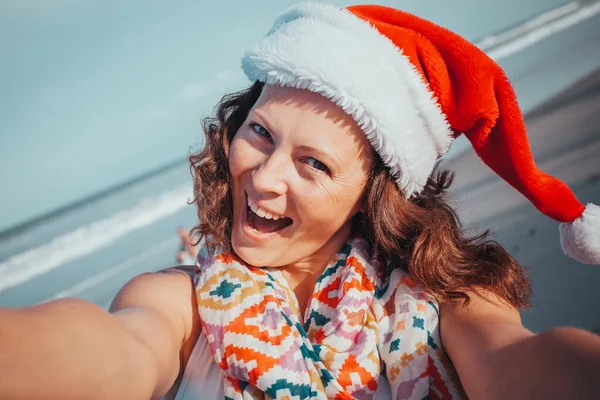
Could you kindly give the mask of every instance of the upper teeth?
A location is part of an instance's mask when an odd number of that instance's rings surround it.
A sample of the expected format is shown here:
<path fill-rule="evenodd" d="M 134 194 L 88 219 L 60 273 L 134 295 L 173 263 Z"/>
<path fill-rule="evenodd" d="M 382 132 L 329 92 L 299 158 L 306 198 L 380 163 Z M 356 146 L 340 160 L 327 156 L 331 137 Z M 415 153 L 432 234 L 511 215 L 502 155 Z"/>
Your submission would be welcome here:
<path fill-rule="evenodd" d="M 248 199 L 248 204 L 251 210 L 258 215 L 263 218 L 277 220 L 285 217 L 282 215 L 275 214 L 258 207 L 252 200 Z"/>

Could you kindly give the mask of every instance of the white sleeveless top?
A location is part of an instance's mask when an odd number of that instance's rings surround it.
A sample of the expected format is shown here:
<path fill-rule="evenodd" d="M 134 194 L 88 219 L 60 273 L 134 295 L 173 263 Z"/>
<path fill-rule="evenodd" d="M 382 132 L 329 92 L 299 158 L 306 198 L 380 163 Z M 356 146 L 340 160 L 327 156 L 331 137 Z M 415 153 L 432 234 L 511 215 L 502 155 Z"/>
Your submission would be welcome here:
<path fill-rule="evenodd" d="M 223 372 L 213 359 L 206 337 L 201 333 L 195 345 L 185 368 L 182 378 L 175 400 L 224 400 L 223 383 Z M 391 390 L 386 378 L 382 374 L 379 379 L 379 384 L 375 396 L 375 400 L 392 400 Z"/>
<path fill-rule="evenodd" d="M 186 365 L 175 400 L 197 400 L 201 399 L 212 400 L 224 400 L 223 381 L 223 372 L 213 359 L 209 345 L 204 333 L 201 332 Z"/>

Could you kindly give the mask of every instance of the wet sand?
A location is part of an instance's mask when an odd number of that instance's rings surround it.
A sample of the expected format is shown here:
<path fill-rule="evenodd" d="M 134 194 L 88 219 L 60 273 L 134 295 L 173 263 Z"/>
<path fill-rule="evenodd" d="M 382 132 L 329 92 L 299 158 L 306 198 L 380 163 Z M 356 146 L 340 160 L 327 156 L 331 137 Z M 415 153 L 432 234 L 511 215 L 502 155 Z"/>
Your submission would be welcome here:
<path fill-rule="evenodd" d="M 443 166 L 456 172 L 456 178 L 451 191 L 465 227 L 480 231 L 487 228 L 492 229 L 492 237 L 506 247 L 522 265 L 526 266 L 533 285 L 533 308 L 522 313 L 524 325 L 537 332 L 556 326 L 576 326 L 600 333 L 600 266 L 583 265 L 565 256 L 560 246 L 558 223 L 543 215 L 520 194 L 492 172 L 471 150 L 451 160 L 444 161 Z M 600 204 L 600 70 L 526 115 L 526 121 L 532 150 L 539 168 L 567 183 L 582 203 Z"/>

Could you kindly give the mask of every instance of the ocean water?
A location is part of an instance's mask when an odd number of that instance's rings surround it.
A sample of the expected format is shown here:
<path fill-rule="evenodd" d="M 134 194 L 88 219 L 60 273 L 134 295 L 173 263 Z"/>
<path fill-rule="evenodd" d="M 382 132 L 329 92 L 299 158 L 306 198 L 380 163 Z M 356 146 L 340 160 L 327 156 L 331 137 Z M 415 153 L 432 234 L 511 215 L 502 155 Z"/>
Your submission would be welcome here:
<path fill-rule="evenodd" d="M 185 0 L 172 2 L 137 0 L 118 2 L 54 0 L 14 0 L 0 2 L 0 131 L 0 232 L 47 214 L 185 157 L 190 146 L 195 146 L 201 138 L 199 119 L 208 113 L 221 95 L 248 85 L 238 65 L 240 56 L 250 44 L 266 33 L 277 14 L 297 0 L 264 0 L 253 2 L 238 0 L 200 1 Z M 539 13 L 570 4 L 569 0 L 455 0 L 451 1 L 435 0 L 412 1 L 380 0 L 378 4 L 399 7 L 445 26 L 472 40 L 478 40 L 529 20 Z M 355 0 L 332 0 L 336 5 L 345 6 L 359 2 Z"/>
<path fill-rule="evenodd" d="M 133 180 L 127 180 L 116 186 L 0 234 L 0 306 L 14 307 L 25 306 L 61 297 L 80 297 L 107 308 L 119 288 L 133 276 L 146 271 L 153 271 L 173 265 L 179 245 L 176 233 L 179 226 L 190 228 L 197 220 L 194 206 L 187 203 L 191 200 L 191 178 L 187 161 L 182 159 L 167 166 L 151 171 Z M 600 7 L 597 2 L 589 5 L 570 3 L 556 9 L 554 13 L 541 15 L 538 28 L 531 32 L 519 25 L 501 35 L 489 37 L 479 44 L 504 67 L 516 90 L 523 110 L 528 112 L 593 71 L 600 69 L 600 33 L 597 28 L 600 24 Z M 455 156 L 469 147 L 466 141 L 456 141 L 449 157 Z"/>
<path fill-rule="evenodd" d="M 0 235 L 0 305 L 5 306 L 20 306 L 33 304 L 60 296 L 80 296 L 106 307 L 115 291 L 108 296 L 94 293 L 93 287 L 99 284 L 114 284 L 115 288 L 125 283 L 128 277 L 141 272 L 165 268 L 173 264 L 178 247 L 176 232 L 178 226 L 191 227 L 197 219 L 194 206 L 187 203 L 192 199 L 191 176 L 187 162 L 183 161 L 170 166 L 91 198 L 18 228 Z"/>

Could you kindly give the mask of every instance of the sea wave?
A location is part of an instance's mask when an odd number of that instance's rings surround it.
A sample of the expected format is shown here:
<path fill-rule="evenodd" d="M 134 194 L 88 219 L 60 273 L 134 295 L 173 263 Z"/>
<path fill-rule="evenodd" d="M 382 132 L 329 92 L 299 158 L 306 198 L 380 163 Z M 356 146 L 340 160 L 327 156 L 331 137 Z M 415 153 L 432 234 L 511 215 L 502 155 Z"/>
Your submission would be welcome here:
<path fill-rule="evenodd" d="M 39 276 L 55 269 L 66 263 L 95 252 L 133 231 L 149 225 L 186 207 L 192 195 L 190 185 L 185 184 L 164 192 L 156 197 L 144 198 L 134 206 L 109 217 L 78 228 L 55 238 L 48 243 L 13 256 L 0 263 L 0 293 L 8 289 L 19 285 L 35 277 Z"/>

